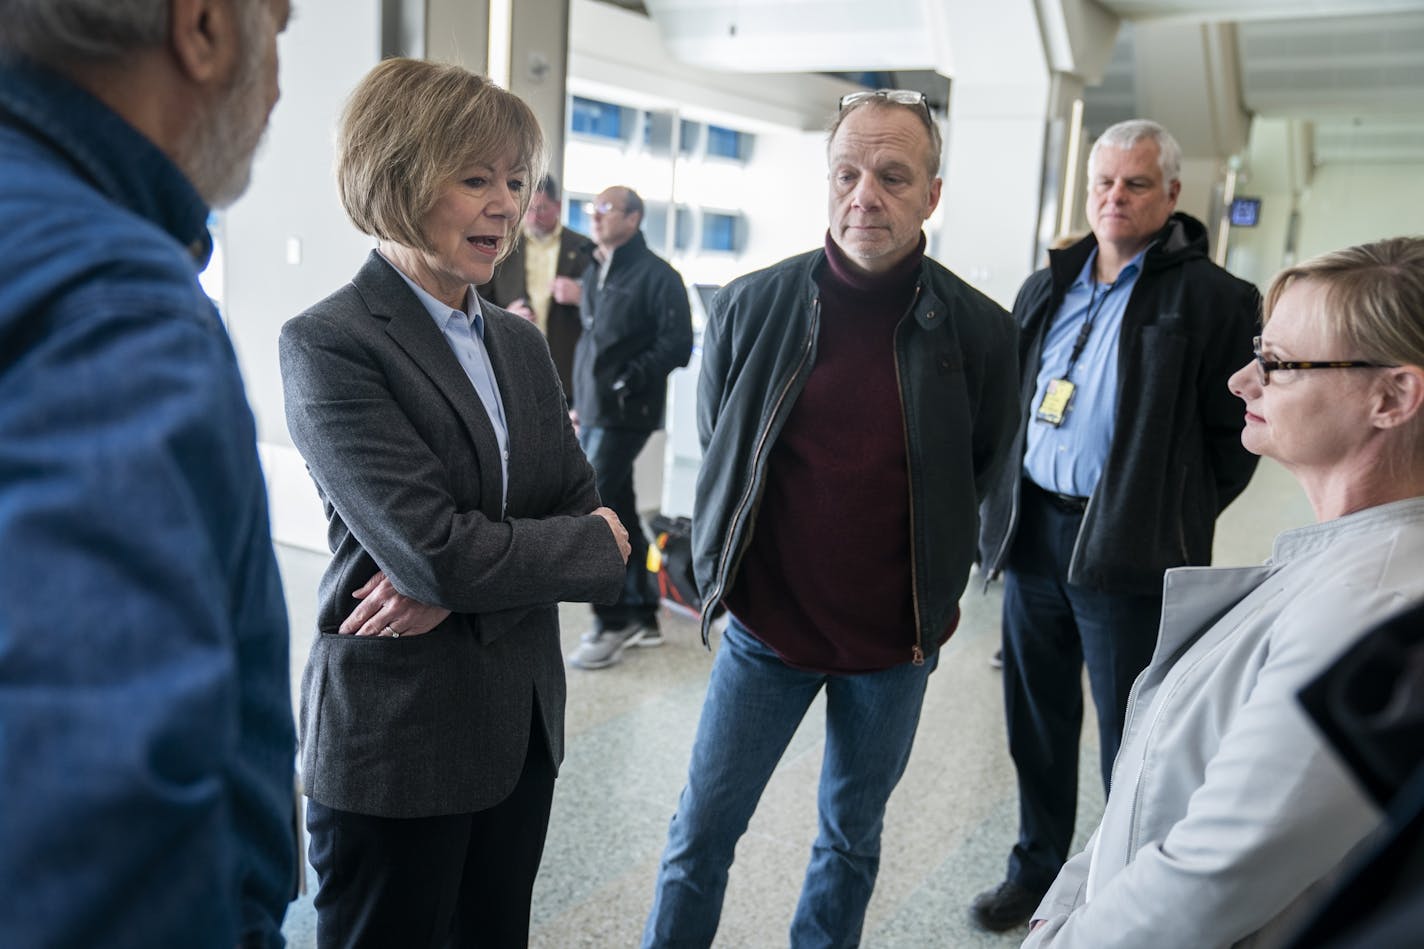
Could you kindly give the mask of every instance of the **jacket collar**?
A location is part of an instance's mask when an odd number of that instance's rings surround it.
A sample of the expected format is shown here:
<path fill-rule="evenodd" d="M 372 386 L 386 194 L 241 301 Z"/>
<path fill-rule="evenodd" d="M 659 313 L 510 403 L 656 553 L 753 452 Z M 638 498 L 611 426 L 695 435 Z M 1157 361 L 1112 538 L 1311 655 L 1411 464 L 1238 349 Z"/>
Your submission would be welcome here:
<path fill-rule="evenodd" d="M 1165 225 L 1152 237 L 1143 260 L 1142 268 L 1144 273 L 1179 265 L 1187 259 L 1207 256 L 1208 244 L 1206 226 L 1190 215 L 1179 211 L 1170 215 Z M 1081 240 L 1067 248 L 1049 251 L 1049 266 L 1055 299 L 1060 299 L 1079 274 L 1097 245 L 1096 236 L 1090 233 Z"/>
<path fill-rule="evenodd" d="M 206 225 L 209 207 L 179 168 L 150 140 L 98 99 L 59 74 L 25 62 L 0 63 L 0 123 L 22 126 L 68 162 L 73 169 L 108 199 L 157 225 L 189 250 L 199 268 L 206 266 L 213 247 Z"/>
<path fill-rule="evenodd" d="M 437 387 L 463 423 L 482 458 L 498 459 L 499 449 L 497 437 L 468 376 L 464 372 L 441 331 L 424 306 L 390 263 L 373 249 L 352 281 L 373 317 L 387 321 L 386 333 Z M 506 420 L 513 445 L 515 421 L 508 410 L 516 401 L 506 383 L 510 377 L 492 320 L 487 320 L 484 340 L 506 408 Z M 499 500 L 504 492 L 500 465 L 480 465 L 481 497 L 491 499 L 484 512 L 496 521 L 501 517 Z"/>
<path fill-rule="evenodd" d="M 610 274 L 616 269 L 621 269 L 634 260 L 652 253 L 647 246 L 645 237 L 640 229 L 625 243 L 615 248 L 612 253 L 612 260 L 608 268 Z"/>
<path fill-rule="evenodd" d="M 937 293 L 931 270 L 933 262 L 928 255 L 922 253 L 919 263 L 915 294 L 911 303 L 912 314 L 917 325 L 923 329 L 934 329 L 951 322 L 945 319 L 951 301 L 942 299 Z M 807 308 L 814 305 L 819 297 L 820 291 L 817 278 L 822 269 L 828 266 L 826 250 L 824 246 L 804 255 L 804 269 L 800 275 Z M 954 280 L 959 279 L 945 268 L 940 268 Z"/>
<path fill-rule="evenodd" d="M 1424 522 L 1424 497 L 1417 497 L 1370 508 L 1324 522 L 1287 531 L 1276 537 L 1271 560 L 1261 566 L 1239 567 L 1179 567 L 1168 570 L 1164 578 L 1164 597 L 1161 624 L 1153 658 L 1143 682 L 1155 681 L 1159 665 L 1174 656 L 1268 578 L 1292 560 L 1318 553 L 1344 538 L 1375 532 L 1382 528 Z"/>
<path fill-rule="evenodd" d="M 1287 531 L 1279 535 L 1274 543 L 1271 561 L 1272 565 L 1280 565 L 1302 556 L 1307 556 L 1331 545 L 1343 537 L 1375 531 L 1383 526 L 1401 526 L 1406 524 L 1424 522 L 1424 497 L 1415 497 L 1371 507 L 1320 523 Z"/>

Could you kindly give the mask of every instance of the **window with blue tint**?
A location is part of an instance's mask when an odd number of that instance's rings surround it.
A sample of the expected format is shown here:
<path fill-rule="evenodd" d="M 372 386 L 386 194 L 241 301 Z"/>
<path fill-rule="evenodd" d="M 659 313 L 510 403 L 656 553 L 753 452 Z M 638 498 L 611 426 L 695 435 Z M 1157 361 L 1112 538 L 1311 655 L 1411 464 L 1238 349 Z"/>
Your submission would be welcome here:
<path fill-rule="evenodd" d="M 686 250 L 692 245 L 692 234 L 693 224 L 691 211 L 684 207 L 677 207 L 675 216 L 674 237 L 674 245 L 676 250 Z"/>
<path fill-rule="evenodd" d="M 673 136 L 675 132 L 674 116 L 668 112 L 650 111 L 643 114 L 643 145 L 646 150 L 656 155 L 666 156 L 671 153 Z"/>
<path fill-rule="evenodd" d="M 588 235 L 591 223 L 591 219 L 584 206 L 588 198 L 579 196 L 567 195 L 565 199 L 565 217 L 568 229 Z"/>
<path fill-rule="evenodd" d="M 700 130 L 698 123 L 684 119 L 680 121 L 679 134 L 679 149 L 682 154 L 689 155 L 693 154 L 697 149 Z"/>
<path fill-rule="evenodd" d="M 727 128 L 710 125 L 707 128 L 706 154 L 734 159 L 741 159 L 745 157 L 744 144 L 746 137 L 743 133 Z"/>
<path fill-rule="evenodd" d="M 623 139 L 623 108 L 610 103 L 574 96 L 570 113 L 570 128 L 571 132 L 611 139 Z"/>
<path fill-rule="evenodd" d="M 712 212 L 703 212 L 702 219 L 701 250 L 709 251 L 735 251 L 737 240 L 738 219 L 737 215 Z"/>
<path fill-rule="evenodd" d="M 640 224 L 640 228 L 649 247 L 657 253 L 664 255 L 669 252 L 668 217 L 669 213 L 668 203 L 661 201 L 645 200 L 644 213 Z"/>

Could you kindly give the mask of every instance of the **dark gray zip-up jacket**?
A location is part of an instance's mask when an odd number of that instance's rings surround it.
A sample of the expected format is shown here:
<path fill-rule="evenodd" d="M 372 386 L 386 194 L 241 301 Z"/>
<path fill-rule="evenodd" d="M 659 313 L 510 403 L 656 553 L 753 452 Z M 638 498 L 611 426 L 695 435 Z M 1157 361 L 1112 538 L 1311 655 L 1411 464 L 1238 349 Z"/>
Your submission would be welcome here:
<path fill-rule="evenodd" d="M 953 618 L 974 557 L 978 505 L 1010 447 L 1016 419 L 1017 369 L 1014 326 L 1001 307 L 928 257 L 923 262 L 912 305 L 895 330 L 895 356 L 908 461 L 912 526 L 912 580 L 917 632 L 913 661 L 923 661 L 926 643 L 932 644 Z M 704 335 L 697 422 L 704 455 L 697 482 L 693 534 L 694 571 L 704 600 L 703 633 L 705 642 L 711 616 L 733 581 L 752 534 L 771 449 L 815 364 L 820 315 L 819 291 L 814 276 L 826 257 L 823 249 L 800 255 L 733 281 L 716 296 Z"/>
<path fill-rule="evenodd" d="M 614 249 L 611 263 L 600 284 L 600 264 L 595 260 L 584 273 L 581 310 L 582 332 L 576 345 L 573 360 L 574 406 L 583 425 L 646 431 L 660 430 L 664 423 L 668 375 L 675 369 L 688 364 L 693 344 L 690 303 L 679 272 L 649 248 L 640 230 L 626 243 Z"/>
<path fill-rule="evenodd" d="M 1174 212 L 1148 251 L 1123 317 L 1118 355 L 1119 377 L 1113 439 L 1109 455 L 1080 527 L 1067 577 L 1069 583 L 1107 592 L 1157 594 L 1168 567 L 1209 564 L 1216 517 L 1248 484 L 1258 460 L 1241 445 L 1244 405 L 1226 389 L 1229 376 L 1252 358 L 1251 338 L 1258 333 L 1261 297 L 1254 286 L 1229 274 L 1208 259 L 1206 228 L 1190 215 Z M 1012 310 L 1020 329 L 1020 363 L 1024 367 L 1011 465 L 1005 465 L 982 511 L 980 547 L 986 578 L 993 579 L 1002 569 L 1018 523 L 1022 460 L 1043 339 L 1066 293 L 1097 243 L 1092 234 L 1072 247 L 1050 253 L 1050 266 L 1028 277 Z"/>

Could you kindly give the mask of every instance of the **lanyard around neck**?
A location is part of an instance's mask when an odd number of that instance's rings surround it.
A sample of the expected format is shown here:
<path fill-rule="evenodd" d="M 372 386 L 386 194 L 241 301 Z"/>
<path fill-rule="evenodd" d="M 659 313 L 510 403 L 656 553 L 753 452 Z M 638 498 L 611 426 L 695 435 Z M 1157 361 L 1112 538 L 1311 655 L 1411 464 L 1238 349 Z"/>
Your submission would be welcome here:
<path fill-rule="evenodd" d="M 1067 364 L 1062 377 L 1065 381 L 1070 379 L 1074 366 L 1084 350 L 1096 320 L 1108 296 L 1117 285 L 1117 281 L 1108 284 L 1101 294 L 1097 292 L 1100 284 L 1093 279 L 1090 299 L 1087 314 L 1074 342 Z"/>

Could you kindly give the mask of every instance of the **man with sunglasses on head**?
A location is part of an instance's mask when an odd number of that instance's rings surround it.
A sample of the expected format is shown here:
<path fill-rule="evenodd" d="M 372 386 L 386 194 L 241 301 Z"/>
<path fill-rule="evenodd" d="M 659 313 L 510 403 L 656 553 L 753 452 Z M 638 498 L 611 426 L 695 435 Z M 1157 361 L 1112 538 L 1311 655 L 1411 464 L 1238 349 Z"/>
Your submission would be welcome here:
<path fill-rule="evenodd" d="M 1161 611 L 1163 574 L 1170 567 L 1209 564 L 1216 517 L 1246 486 L 1258 460 L 1240 444 L 1244 417 L 1226 379 L 1249 358 L 1260 315 L 1260 293 L 1210 261 L 1205 226 L 1176 209 L 1182 149 L 1158 123 L 1137 119 L 1112 126 L 1096 141 L 1089 157 L 1087 213 L 1092 233 L 1069 247 L 1049 252 L 1050 264 L 1027 279 L 1014 305 L 1023 367 L 1017 435 L 1011 457 L 982 510 L 981 558 L 987 577 L 1004 576 L 1003 670 L 1008 742 L 1019 780 L 1020 826 L 1004 880 L 972 901 L 970 916 L 983 929 L 1003 931 L 1026 923 L 1068 856 L 1076 815 L 1084 665 L 1097 712 L 1101 774 L 1106 789 L 1120 740 L 1130 686 L 1153 654 Z"/>
<path fill-rule="evenodd" d="M 703 633 L 720 605 L 730 614 L 711 674 L 686 784 L 670 827 L 643 946 L 707 946 L 716 932 L 734 849 L 791 737 L 818 692 L 826 695 L 826 741 L 819 796 L 819 828 L 790 932 L 791 946 L 856 946 L 877 874 L 884 809 L 908 762 L 929 675 L 959 618 L 958 604 L 974 555 L 976 508 L 1013 437 L 1016 367 L 1014 326 L 1000 307 L 925 255 L 923 225 L 940 201 L 940 134 L 920 93 L 883 89 L 845 97 L 828 138 L 830 227 L 823 247 L 735 280 L 715 297 L 704 337 L 697 416 L 704 456 L 697 483 L 693 530 L 695 573 L 704 600 Z"/>
<path fill-rule="evenodd" d="M 574 350 L 572 415 L 581 445 L 594 471 L 599 498 L 621 519 L 631 542 L 623 592 L 615 604 L 593 606 L 594 623 L 568 661 L 578 669 L 604 669 L 619 662 L 628 646 L 658 646 L 663 640 L 657 617 L 660 599 L 646 565 L 647 539 L 640 522 L 634 488 L 634 464 L 652 432 L 663 427 L 669 373 L 689 362 L 693 341 L 689 298 L 679 272 L 649 248 L 640 230 L 644 212 L 643 200 L 631 187 L 615 186 L 602 191 L 591 205 L 592 233 L 598 250 L 584 274 L 581 313 L 583 330 Z"/>

